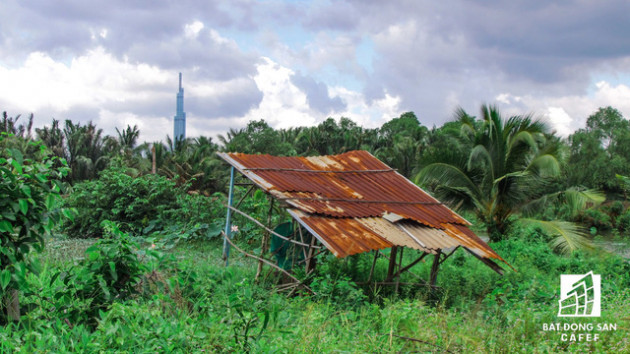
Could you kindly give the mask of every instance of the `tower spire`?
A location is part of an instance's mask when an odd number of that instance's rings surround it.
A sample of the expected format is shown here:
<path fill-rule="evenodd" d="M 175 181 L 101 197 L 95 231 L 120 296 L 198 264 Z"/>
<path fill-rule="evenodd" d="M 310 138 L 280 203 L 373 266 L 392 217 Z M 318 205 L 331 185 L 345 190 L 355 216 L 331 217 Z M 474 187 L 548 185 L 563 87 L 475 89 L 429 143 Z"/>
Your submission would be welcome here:
<path fill-rule="evenodd" d="M 175 143 L 184 139 L 185 139 L 186 135 L 185 131 L 186 129 L 186 114 L 184 111 L 184 90 L 182 86 L 182 74 L 180 71 L 179 76 L 179 89 L 177 94 L 176 105 L 176 114 L 174 118 L 174 139 Z"/>

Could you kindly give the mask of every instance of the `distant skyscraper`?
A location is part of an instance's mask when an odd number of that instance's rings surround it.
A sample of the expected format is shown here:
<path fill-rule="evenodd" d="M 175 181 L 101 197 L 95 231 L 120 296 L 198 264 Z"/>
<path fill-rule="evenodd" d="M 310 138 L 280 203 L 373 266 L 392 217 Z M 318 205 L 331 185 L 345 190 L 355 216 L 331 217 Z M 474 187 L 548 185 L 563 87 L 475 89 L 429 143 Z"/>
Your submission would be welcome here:
<path fill-rule="evenodd" d="M 182 87 L 182 75 L 183 74 L 179 73 L 179 90 L 177 94 L 176 107 L 176 114 L 174 117 L 174 141 L 183 140 L 186 136 L 186 114 L 184 111 L 184 91 Z"/>

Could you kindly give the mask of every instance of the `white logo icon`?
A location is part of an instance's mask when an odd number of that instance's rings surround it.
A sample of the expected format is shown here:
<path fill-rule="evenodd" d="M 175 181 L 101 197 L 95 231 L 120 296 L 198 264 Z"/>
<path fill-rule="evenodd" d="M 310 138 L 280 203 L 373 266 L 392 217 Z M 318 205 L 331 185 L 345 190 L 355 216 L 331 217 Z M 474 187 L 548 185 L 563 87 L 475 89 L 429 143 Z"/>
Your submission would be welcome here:
<path fill-rule="evenodd" d="M 601 314 L 601 276 L 590 271 L 588 274 L 568 275 L 561 275 L 561 297 L 559 301 L 559 308 L 558 317 L 599 317 Z"/>

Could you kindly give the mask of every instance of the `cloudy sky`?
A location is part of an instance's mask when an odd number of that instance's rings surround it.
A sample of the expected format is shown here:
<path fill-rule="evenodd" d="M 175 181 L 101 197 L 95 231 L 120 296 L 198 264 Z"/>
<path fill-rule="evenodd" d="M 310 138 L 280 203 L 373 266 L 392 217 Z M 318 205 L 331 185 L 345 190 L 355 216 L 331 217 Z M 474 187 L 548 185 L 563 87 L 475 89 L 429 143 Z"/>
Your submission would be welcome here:
<path fill-rule="evenodd" d="M 13 115 L 35 113 L 35 126 L 49 125 L 52 118 L 87 122 L 91 120 L 111 135 L 116 127 L 138 124 L 142 140 L 158 140 L 172 134 L 178 71 L 183 73 L 188 136 L 213 135 L 244 126 L 249 120 L 264 119 L 276 128 L 316 124 L 329 117 L 348 117 L 365 126 L 374 127 L 407 111 L 414 111 L 425 126 L 439 125 L 450 119 L 457 106 L 476 114 L 481 103 L 497 103 L 506 114 L 534 113 L 546 119 L 563 136 L 584 125 L 586 118 L 599 107 L 611 105 L 630 118 L 630 3 L 626 1 L 543 1 L 531 0 L 493 1 L 275 1 L 234 0 L 228 1 L 185 0 L 1 0 L 0 5 L 0 110 Z"/>

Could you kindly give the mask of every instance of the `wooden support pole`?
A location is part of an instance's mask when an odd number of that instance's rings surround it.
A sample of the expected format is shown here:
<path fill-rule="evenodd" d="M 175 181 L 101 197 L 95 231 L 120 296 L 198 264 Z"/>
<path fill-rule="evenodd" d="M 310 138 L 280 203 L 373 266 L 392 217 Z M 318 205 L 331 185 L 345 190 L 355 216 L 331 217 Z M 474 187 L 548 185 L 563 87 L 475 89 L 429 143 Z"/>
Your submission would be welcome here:
<path fill-rule="evenodd" d="M 318 246 L 312 246 L 308 244 L 293 240 L 277 233 L 274 231 L 268 228 L 263 224 L 259 221 L 247 214 L 237 209 L 232 206 L 227 206 L 229 209 L 245 217 L 253 222 L 262 228 L 266 230 L 277 237 L 278 237 L 284 240 L 303 246 L 310 247 L 318 249 L 322 248 Z"/>
<path fill-rule="evenodd" d="M 425 280 L 421 277 L 418 275 L 414 273 L 409 270 L 406 270 L 407 272 L 419 280 L 426 283 L 426 280 Z M 390 257 L 385 254 L 379 250 L 378 253 L 379 251 L 380 256 L 384 257 L 386 259 L 390 260 Z M 392 278 L 393 280 L 393 277 Z"/>
<path fill-rule="evenodd" d="M 322 253 L 326 251 L 326 249 L 321 249 L 323 250 L 320 250 L 316 253 L 313 254 L 309 257 L 302 260 L 298 262 L 297 261 L 297 265 L 299 265 L 303 263 L 305 263 L 309 261 L 317 256 Z"/>
<path fill-rule="evenodd" d="M 251 184 L 253 185 L 249 185 L 249 187 L 247 191 L 239 201 L 236 205 L 235 208 L 239 208 L 241 204 L 245 199 L 251 193 L 255 186 L 255 185 Z M 234 184 L 237 185 L 239 184 Z"/>
<path fill-rule="evenodd" d="M 311 241 L 308 250 L 308 256 L 306 259 L 306 273 L 307 275 L 315 269 L 316 265 L 316 260 L 313 256 L 314 252 L 314 246 L 316 238 L 315 237 L 311 237 Z"/>
<path fill-rule="evenodd" d="M 367 282 L 369 283 L 371 280 L 374 272 L 375 266 L 376 265 L 379 253 L 380 252 L 376 251 L 374 253 L 374 258 L 368 278 Z"/>
<path fill-rule="evenodd" d="M 436 254 L 435 254 L 431 270 L 429 283 L 431 287 L 434 287 L 436 283 L 439 269 L 441 253 L 441 249 L 438 249 Z"/>
<path fill-rule="evenodd" d="M 263 235 L 261 246 L 261 257 L 263 257 L 267 251 L 269 242 L 270 233 L 267 230 Z M 270 197 L 270 204 L 268 212 L 267 221 L 267 229 L 270 230 L 271 228 L 272 215 L 273 211 L 274 199 Z M 260 261 L 257 268 L 257 272 L 255 278 L 256 282 L 258 280 L 260 275 L 262 271 L 263 263 L 264 262 Z"/>
<path fill-rule="evenodd" d="M 455 249 L 448 254 L 444 254 L 446 255 L 441 259 L 440 264 L 440 265 L 446 261 L 449 257 L 455 253 L 460 246 L 457 246 Z"/>
<path fill-rule="evenodd" d="M 231 211 L 233 200 L 234 188 L 235 172 L 235 168 L 231 166 L 230 182 L 228 196 L 228 202 L 226 214 L 226 223 L 225 230 L 223 234 L 225 238 L 224 237 L 223 250 L 223 258 L 225 261 L 226 268 L 229 264 L 229 260 L 230 246 L 231 242 L 228 242 L 228 239 L 231 238 Z"/>
<path fill-rule="evenodd" d="M 422 260 L 425 256 L 429 254 L 429 253 L 424 252 L 419 258 L 415 260 L 411 263 L 403 268 L 398 270 L 398 272 L 393 276 L 398 276 L 412 267 Z"/>
<path fill-rule="evenodd" d="M 300 238 L 300 240 L 303 244 L 305 241 L 302 231 L 302 226 L 298 223 L 297 222 L 297 227 Z M 304 260 L 306 260 L 308 257 L 307 250 L 305 247 L 301 247 L 301 249 L 303 253 Z M 294 218 L 293 220 L 295 220 Z"/>
<path fill-rule="evenodd" d="M 313 290 L 298 279 L 285 270 L 279 267 L 272 262 L 261 257 L 256 256 L 248 253 L 244 251 L 237 246 L 222 232 L 225 240 L 233 247 L 238 251 L 244 254 L 245 256 L 261 261 L 278 270 L 301 285 L 312 294 L 317 294 Z"/>
<path fill-rule="evenodd" d="M 400 255 L 398 265 L 398 270 L 396 274 L 396 280 L 395 293 L 397 294 L 399 289 L 400 279 L 400 275 L 401 273 L 400 268 L 402 267 L 403 257 L 404 247 L 401 247 L 400 251 Z"/>
<path fill-rule="evenodd" d="M 389 265 L 387 275 L 387 281 L 389 281 L 394 278 L 393 277 L 395 271 L 396 263 L 396 256 L 398 247 L 396 246 L 392 246 L 391 249 L 389 259 Z"/>

